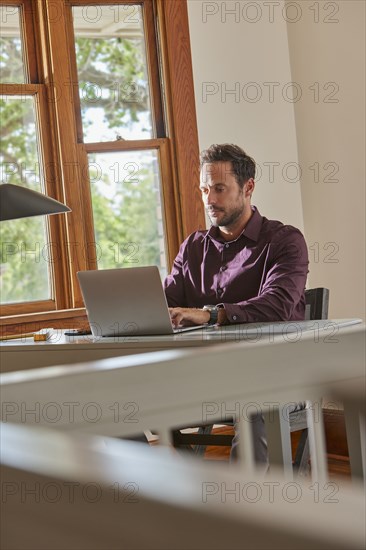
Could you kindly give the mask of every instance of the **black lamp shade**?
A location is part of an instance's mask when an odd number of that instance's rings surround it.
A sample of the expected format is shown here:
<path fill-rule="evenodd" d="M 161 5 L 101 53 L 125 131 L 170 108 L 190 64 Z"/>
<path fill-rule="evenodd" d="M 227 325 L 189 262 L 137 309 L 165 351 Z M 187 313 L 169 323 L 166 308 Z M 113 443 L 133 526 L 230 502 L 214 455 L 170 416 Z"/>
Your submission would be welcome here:
<path fill-rule="evenodd" d="M 0 187 L 0 221 L 43 215 L 55 214 L 72 211 L 69 207 L 41 193 L 19 186 L 11 184 L 2 184 Z"/>

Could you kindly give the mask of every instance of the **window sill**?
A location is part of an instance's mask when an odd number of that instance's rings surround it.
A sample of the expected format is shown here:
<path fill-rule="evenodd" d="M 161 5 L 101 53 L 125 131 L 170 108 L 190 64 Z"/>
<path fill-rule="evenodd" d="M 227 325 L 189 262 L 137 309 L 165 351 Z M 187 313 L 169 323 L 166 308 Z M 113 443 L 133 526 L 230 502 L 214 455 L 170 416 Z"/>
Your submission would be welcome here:
<path fill-rule="evenodd" d="M 88 327 L 88 323 L 85 308 L 77 308 L 73 309 L 61 310 L 18 315 L 12 315 L 0 317 L 0 333 L 3 336 L 27 332 L 37 331 L 43 328 L 84 328 Z"/>

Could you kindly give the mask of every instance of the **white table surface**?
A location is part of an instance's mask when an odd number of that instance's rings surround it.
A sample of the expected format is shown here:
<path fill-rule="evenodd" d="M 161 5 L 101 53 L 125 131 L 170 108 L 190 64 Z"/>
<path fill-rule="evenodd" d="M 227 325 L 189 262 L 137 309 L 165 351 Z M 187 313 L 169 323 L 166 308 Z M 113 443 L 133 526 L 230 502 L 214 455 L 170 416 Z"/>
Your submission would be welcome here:
<path fill-rule="evenodd" d="M 0 372 L 6 372 L 88 361 L 133 354 L 173 349 L 198 347 L 226 343 L 245 342 L 249 345 L 253 345 L 258 342 L 272 342 L 278 339 L 283 339 L 290 342 L 300 339 L 303 333 L 313 332 L 315 339 L 324 339 L 329 342 L 336 341 L 338 329 L 362 323 L 361 319 L 351 318 L 347 319 L 336 319 L 292 322 L 243 324 L 211 327 L 170 335 L 114 337 L 95 338 L 91 335 L 77 337 L 64 335 L 65 329 L 54 330 L 47 341 L 35 343 L 31 337 L 0 342 Z"/>

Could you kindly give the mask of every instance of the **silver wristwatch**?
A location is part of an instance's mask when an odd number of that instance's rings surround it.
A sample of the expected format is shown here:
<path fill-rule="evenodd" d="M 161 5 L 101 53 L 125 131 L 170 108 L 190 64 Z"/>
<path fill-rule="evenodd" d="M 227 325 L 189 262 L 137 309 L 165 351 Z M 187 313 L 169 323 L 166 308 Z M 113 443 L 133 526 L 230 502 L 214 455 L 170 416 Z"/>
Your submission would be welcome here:
<path fill-rule="evenodd" d="M 210 314 L 210 318 L 208 322 L 209 325 L 212 325 L 217 324 L 218 320 L 218 313 L 221 308 L 216 305 L 204 305 L 203 310 L 208 311 Z"/>

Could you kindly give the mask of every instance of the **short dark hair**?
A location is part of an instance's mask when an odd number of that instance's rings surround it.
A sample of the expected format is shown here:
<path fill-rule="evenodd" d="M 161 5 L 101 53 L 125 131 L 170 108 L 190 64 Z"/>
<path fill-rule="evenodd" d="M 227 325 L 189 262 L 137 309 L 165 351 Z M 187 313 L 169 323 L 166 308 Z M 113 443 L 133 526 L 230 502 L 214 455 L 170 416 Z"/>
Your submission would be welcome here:
<path fill-rule="evenodd" d="M 237 182 L 242 189 L 246 181 L 251 178 L 255 178 L 256 165 L 254 160 L 244 152 L 245 151 L 238 146 L 233 144 L 213 144 L 206 150 L 202 151 L 200 158 L 201 169 L 205 163 L 224 162 L 231 162 L 233 172 Z"/>

